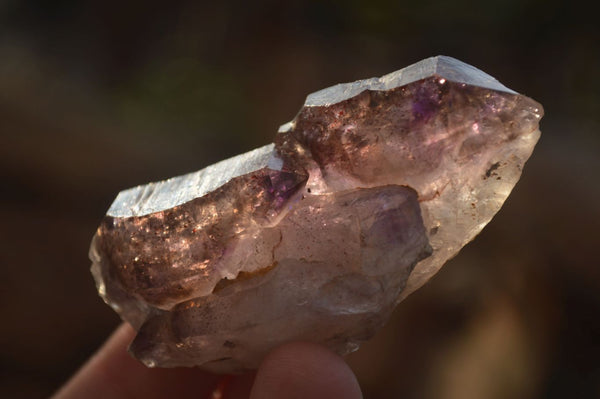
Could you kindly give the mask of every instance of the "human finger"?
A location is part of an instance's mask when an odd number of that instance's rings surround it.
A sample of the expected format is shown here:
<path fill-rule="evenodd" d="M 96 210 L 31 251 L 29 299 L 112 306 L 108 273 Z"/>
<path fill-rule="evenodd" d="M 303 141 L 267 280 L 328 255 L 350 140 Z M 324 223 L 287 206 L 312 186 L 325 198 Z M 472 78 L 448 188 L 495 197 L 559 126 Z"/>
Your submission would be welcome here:
<path fill-rule="evenodd" d="M 357 399 L 362 398 L 361 390 L 354 374 L 343 359 L 329 350 L 319 345 L 308 343 L 291 343 L 280 347 L 269 354 L 262 363 L 257 373 L 253 387 L 251 391 L 250 399 L 276 398 L 281 399 L 305 398 L 320 399 L 338 398 Z"/>
<path fill-rule="evenodd" d="M 171 397 L 176 398 L 207 398 L 211 395 L 219 377 L 195 368 L 152 369 L 148 368 L 130 356 L 126 349 L 135 334 L 134 330 L 126 323 L 119 327 L 99 350 L 53 398 L 56 399 L 95 398 L 112 398 L 117 399 L 138 397 L 147 399 Z"/>

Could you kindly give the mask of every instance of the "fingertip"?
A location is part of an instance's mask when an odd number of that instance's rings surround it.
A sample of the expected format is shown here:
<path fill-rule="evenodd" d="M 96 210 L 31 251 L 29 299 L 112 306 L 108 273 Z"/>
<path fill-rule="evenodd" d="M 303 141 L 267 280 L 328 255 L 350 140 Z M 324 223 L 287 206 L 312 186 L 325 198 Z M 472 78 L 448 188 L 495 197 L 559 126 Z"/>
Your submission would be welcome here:
<path fill-rule="evenodd" d="M 136 332 L 128 324 L 124 324 L 118 328 L 98 351 L 52 398 L 57 399 L 84 398 L 125 398 L 142 397 L 148 399 L 170 397 L 178 398 L 195 397 L 208 397 L 215 387 L 218 377 L 194 368 L 152 369 L 148 368 L 128 354 L 126 349 Z"/>
<path fill-rule="evenodd" d="M 277 348 L 266 357 L 259 369 L 251 392 L 250 399 L 276 398 L 316 398 L 342 398 L 357 399 L 362 398 L 360 387 L 353 372 L 342 358 L 324 347 L 309 343 L 290 343 Z"/>

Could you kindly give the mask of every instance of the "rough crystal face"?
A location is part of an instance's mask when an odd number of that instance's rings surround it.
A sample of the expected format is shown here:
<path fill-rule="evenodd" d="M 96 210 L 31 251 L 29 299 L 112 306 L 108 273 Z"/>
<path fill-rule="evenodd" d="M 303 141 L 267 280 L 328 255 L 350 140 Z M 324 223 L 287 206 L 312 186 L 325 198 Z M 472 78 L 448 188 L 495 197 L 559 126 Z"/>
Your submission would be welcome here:
<path fill-rule="evenodd" d="M 215 372 L 240 372 L 257 367 L 263 356 L 277 345 L 297 339 L 324 344 L 342 355 L 354 350 L 384 324 L 396 304 L 422 285 L 483 228 L 497 212 L 515 184 L 539 137 L 538 124 L 543 112 L 540 104 L 507 88 L 488 75 L 451 57 L 432 57 L 386 76 L 335 86 L 310 95 L 294 121 L 282 126 L 274 143 L 183 176 L 126 190 L 118 195 L 96 233 L 90 251 L 92 270 L 101 297 L 139 331 L 129 350 L 149 367 L 199 366 Z"/>

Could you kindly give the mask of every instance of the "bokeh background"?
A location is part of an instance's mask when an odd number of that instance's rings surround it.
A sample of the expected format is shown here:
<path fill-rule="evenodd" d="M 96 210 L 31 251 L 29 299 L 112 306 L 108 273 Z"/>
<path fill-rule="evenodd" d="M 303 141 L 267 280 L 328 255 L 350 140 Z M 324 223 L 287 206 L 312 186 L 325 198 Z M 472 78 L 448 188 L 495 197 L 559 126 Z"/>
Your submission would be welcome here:
<path fill-rule="evenodd" d="M 147 1 L 1 0 L 0 13 L 0 398 L 47 397 L 77 369 L 120 321 L 98 297 L 89 272 L 88 244 L 99 222 L 118 190 L 196 170 L 216 161 L 270 142 L 279 125 L 293 118 L 308 93 L 341 82 L 385 74 L 432 55 L 448 54 L 483 69 L 510 87 L 541 102 L 547 111 L 541 125 L 544 134 L 516 189 L 492 223 L 427 285 L 400 305 L 387 327 L 347 359 L 357 374 L 366 398 L 600 398 L 600 186 L 600 37 L 596 14 L 582 0 L 398 1 L 385 0 L 357 1 Z"/>

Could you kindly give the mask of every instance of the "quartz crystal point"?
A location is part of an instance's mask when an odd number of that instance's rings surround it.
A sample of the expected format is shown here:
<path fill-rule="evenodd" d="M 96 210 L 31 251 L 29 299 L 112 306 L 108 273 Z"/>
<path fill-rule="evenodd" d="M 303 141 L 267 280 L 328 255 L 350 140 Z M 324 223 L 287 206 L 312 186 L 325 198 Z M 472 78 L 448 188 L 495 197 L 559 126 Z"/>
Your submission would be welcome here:
<path fill-rule="evenodd" d="M 138 331 L 129 351 L 149 367 L 199 366 L 214 372 L 231 373 L 256 368 L 266 353 L 284 342 L 299 340 L 320 343 L 343 355 L 352 351 L 384 324 L 397 303 L 422 285 L 483 228 L 504 203 L 539 137 L 538 124 L 543 112 L 540 104 L 511 90 L 478 69 L 451 58 L 438 55 L 382 77 L 342 84 L 311 94 L 294 120 L 281 127 L 274 143 L 221 162 L 194 173 L 126 190 L 118 195 L 96 233 L 91 246 L 92 271 L 101 297 Z"/>

